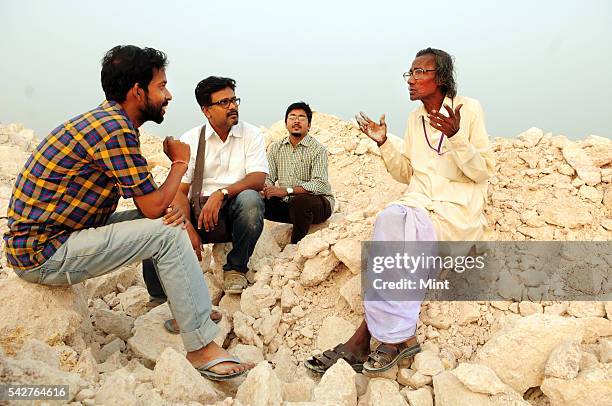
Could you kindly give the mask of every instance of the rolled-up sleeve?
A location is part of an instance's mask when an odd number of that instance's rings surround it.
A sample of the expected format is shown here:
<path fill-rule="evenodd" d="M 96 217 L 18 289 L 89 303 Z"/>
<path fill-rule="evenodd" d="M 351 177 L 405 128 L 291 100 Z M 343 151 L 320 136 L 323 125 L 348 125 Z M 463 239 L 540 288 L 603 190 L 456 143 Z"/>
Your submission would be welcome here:
<path fill-rule="evenodd" d="M 264 139 L 259 130 L 255 130 L 248 138 L 248 144 L 246 148 L 245 165 L 245 170 L 247 174 L 255 172 L 263 172 L 267 174 L 269 173 L 268 162 L 266 156 Z"/>
<path fill-rule="evenodd" d="M 108 176 L 114 178 L 120 194 L 124 199 L 145 195 L 154 191 L 157 187 L 149 170 L 147 162 L 141 153 L 138 137 L 135 133 L 122 130 L 109 135 L 99 146 L 94 153 L 94 159 L 97 163 Z"/>
<path fill-rule="evenodd" d="M 452 137 L 448 139 L 450 146 L 450 152 L 456 164 L 465 175 L 476 183 L 480 183 L 485 181 L 493 175 L 495 167 L 495 161 L 489 145 L 489 140 L 484 121 L 484 114 L 481 106 L 479 102 L 473 101 L 470 106 L 470 114 L 464 122 L 463 117 L 460 126 L 460 130 Z"/>
<path fill-rule="evenodd" d="M 187 170 L 180 181 L 183 183 L 192 184 L 195 167 L 200 133 L 202 127 L 200 126 L 186 132 L 179 138 L 181 142 L 185 143 L 190 145 L 190 158 Z"/>

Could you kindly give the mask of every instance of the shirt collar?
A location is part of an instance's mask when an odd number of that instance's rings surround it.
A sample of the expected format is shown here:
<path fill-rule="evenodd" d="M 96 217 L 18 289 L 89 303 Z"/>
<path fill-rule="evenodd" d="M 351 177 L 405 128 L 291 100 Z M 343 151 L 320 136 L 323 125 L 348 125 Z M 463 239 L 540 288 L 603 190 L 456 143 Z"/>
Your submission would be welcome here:
<path fill-rule="evenodd" d="M 119 103 L 115 101 L 104 100 L 99 107 L 103 110 L 108 111 L 112 111 L 123 116 L 130 124 L 133 130 L 139 135 L 139 129 L 135 127 L 125 111 Z"/>
<path fill-rule="evenodd" d="M 241 122 L 239 122 L 231 128 L 228 137 L 242 138 L 243 136 L 241 124 Z M 216 134 L 212 126 L 207 121 L 206 126 L 205 135 L 205 139 L 207 140 L 214 134 Z"/>
<path fill-rule="evenodd" d="M 302 145 L 306 147 L 310 146 L 313 140 L 313 137 L 309 134 L 307 134 L 296 146 Z M 290 137 L 291 136 L 287 136 L 283 139 L 282 144 L 285 144 L 290 143 L 289 139 Z"/>

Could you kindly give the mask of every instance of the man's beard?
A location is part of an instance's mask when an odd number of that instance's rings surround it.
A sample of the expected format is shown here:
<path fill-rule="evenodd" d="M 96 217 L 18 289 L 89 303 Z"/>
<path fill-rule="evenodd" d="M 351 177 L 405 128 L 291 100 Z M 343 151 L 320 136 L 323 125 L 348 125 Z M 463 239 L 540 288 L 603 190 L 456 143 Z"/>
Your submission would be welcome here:
<path fill-rule="evenodd" d="M 169 103 L 166 101 L 162 102 L 158 107 L 152 104 L 147 95 L 144 108 L 141 110 L 143 122 L 152 121 L 158 124 L 162 123 L 164 119 L 163 111 L 163 107 Z"/>

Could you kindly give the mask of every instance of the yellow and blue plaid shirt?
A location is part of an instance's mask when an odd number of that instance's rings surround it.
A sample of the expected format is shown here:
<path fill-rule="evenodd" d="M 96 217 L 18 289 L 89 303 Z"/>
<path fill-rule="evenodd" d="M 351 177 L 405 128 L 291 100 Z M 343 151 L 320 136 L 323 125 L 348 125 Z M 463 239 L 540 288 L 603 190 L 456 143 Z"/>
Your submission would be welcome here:
<path fill-rule="evenodd" d="M 120 196 L 126 198 L 148 194 L 157 188 L 140 149 L 139 134 L 119 104 L 115 102 L 104 101 L 101 105 L 64 123 L 51 132 L 38 146 L 29 158 L 17 178 L 8 209 L 8 231 L 4 234 L 6 256 L 10 265 L 15 269 L 26 270 L 39 266 L 49 259 L 68 238 L 71 232 L 82 229 L 103 226 L 116 208 Z"/>

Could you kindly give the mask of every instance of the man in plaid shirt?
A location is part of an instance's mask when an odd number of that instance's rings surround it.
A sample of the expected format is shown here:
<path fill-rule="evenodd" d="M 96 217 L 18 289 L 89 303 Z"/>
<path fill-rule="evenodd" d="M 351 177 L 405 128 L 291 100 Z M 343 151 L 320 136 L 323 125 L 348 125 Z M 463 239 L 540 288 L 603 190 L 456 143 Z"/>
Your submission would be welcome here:
<path fill-rule="evenodd" d="M 179 325 L 188 360 L 204 375 L 212 379 L 227 379 L 244 373 L 249 368 L 213 342 L 219 329 L 211 319 L 211 303 L 207 287 L 184 225 L 185 215 L 170 205 L 179 187 L 181 178 L 187 169 L 190 153 L 189 146 L 170 137 L 164 140 L 164 152 L 172 161 L 171 169 L 165 182 L 158 188 L 141 153 L 138 128 L 147 121 L 162 122 L 171 95 L 166 86 L 166 54 L 155 49 L 132 46 L 117 46 L 107 52 L 102 61 L 101 83 L 107 100 L 94 109 L 79 115 L 59 126 L 45 137 L 29 158 L 17 178 L 8 209 L 8 230 L 4 236 L 7 260 L 19 277 L 29 282 L 47 285 L 70 285 L 111 272 L 126 264 L 152 258 L 156 263 L 159 276 L 166 289 L 171 310 Z M 133 199 L 138 210 L 114 213 L 120 197 Z"/>
<path fill-rule="evenodd" d="M 312 111 L 307 103 L 301 102 L 290 104 L 286 111 L 285 118 L 286 127 L 290 135 L 281 140 L 270 145 L 267 155 L 270 171 L 264 187 L 263 194 L 266 199 L 265 218 L 273 221 L 293 224 L 291 243 L 296 244 L 307 234 L 311 225 L 322 223 L 330 217 L 335 203 L 328 177 L 328 168 L 327 149 L 309 134 L 312 117 Z"/>

